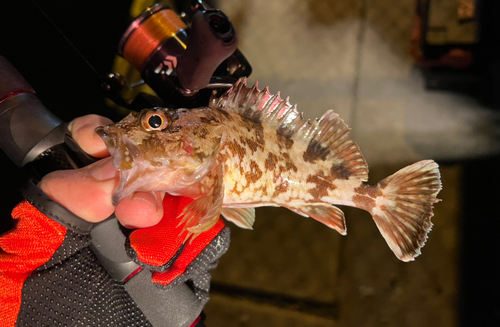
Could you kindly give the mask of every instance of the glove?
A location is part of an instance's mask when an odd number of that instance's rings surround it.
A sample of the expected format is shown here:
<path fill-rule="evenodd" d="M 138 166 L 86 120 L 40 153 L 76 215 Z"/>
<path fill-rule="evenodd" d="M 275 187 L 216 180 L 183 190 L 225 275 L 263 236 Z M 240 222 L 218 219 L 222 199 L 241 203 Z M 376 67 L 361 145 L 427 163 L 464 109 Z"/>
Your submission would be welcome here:
<path fill-rule="evenodd" d="M 194 201 L 189 198 L 166 195 L 163 203 L 164 209 L 164 216 L 160 223 L 152 227 L 136 230 L 132 232 L 127 243 L 128 254 L 140 265 L 152 271 L 152 281 L 166 289 L 191 280 L 194 292 L 200 301 L 204 304 L 208 301 L 208 294 L 210 278 L 208 271 L 216 267 L 218 258 L 227 251 L 229 244 L 229 230 L 221 219 L 209 230 L 201 234 L 191 242 L 185 241 L 187 233 L 182 225 L 178 226 L 178 218 L 185 206 Z"/>
<path fill-rule="evenodd" d="M 164 207 L 164 216 L 159 224 L 152 227 L 134 230 L 129 236 L 126 243 L 127 252 L 142 269 L 138 276 L 134 276 L 125 286 L 135 301 L 154 325 L 164 325 L 165 321 L 176 321 L 166 326 L 177 326 L 179 321 L 192 321 L 193 312 L 198 315 L 207 301 L 211 277 L 208 271 L 216 267 L 218 259 L 228 250 L 230 233 L 221 219 L 209 230 L 201 234 L 192 241 L 185 241 L 186 233 L 183 225 L 177 226 L 179 222 L 178 216 L 183 210 L 185 206 L 193 201 L 189 198 L 166 195 L 163 203 Z M 190 292 L 179 293 L 179 289 L 189 288 Z M 158 306 L 160 302 L 160 310 L 149 310 Z M 191 298 L 186 298 L 186 294 L 193 294 Z"/>
<path fill-rule="evenodd" d="M 202 308 L 208 299 L 210 276 L 208 271 L 216 266 L 218 258 L 227 250 L 229 243 L 229 230 L 221 220 L 210 230 L 201 234 L 192 242 L 183 243 L 186 233 L 181 226 L 177 227 L 179 213 L 192 199 L 167 195 L 164 200 L 164 216 L 158 225 L 133 231 L 125 243 L 128 252 L 142 268 L 124 284 L 110 276 L 90 249 L 92 242 L 90 231 L 92 226 L 53 201 L 31 184 L 24 193 L 28 200 L 21 203 L 14 209 L 12 215 L 16 222 L 14 228 L 0 237 L 0 280 L 3 286 L 0 292 L 0 326 L 72 325 L 145 326 L 190 326 L 200 312 L 169 311 L 169 304 L 174 307 L 185 294 L 177 291 L 179 286 L 190 285 L 197 303 L 192 304 L 190 308 Z"/>

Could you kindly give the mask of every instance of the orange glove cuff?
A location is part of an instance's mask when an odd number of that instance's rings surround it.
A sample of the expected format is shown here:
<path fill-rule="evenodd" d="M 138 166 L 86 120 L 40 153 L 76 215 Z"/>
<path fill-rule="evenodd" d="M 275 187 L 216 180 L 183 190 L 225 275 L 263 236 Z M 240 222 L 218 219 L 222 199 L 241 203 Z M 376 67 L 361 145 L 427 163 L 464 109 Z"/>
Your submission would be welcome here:
<path fill-rule="evenodd" d="M 19 205 L 15 207 L 12 213 L 12 217 L 16 220 L 14 229 L 0 236 L 0 286 L 0 326 L 14 326 L 21 304 L 22 288 L 25 280 L 33 271 L 48 261 L 63 242 L 66 234 L 66 228 L 55 221 L 47 217 L 26 201 L 22 201 Z"/>

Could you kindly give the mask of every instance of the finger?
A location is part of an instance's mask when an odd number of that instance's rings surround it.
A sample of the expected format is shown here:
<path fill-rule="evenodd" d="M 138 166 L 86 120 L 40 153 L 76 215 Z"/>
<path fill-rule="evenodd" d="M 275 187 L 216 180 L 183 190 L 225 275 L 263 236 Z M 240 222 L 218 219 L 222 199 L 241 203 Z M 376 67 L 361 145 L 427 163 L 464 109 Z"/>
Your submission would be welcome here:
<path fill-rule="evenodd" d="M 112 203 L 112 195 L 119 181 L 118 172 L 114 169 L 111 158 L 101 160 L 93 164 L 81 169 L 56 171 L 46 175 L 38 185 L 42 191 L 55 201 L 83 219 L 92 222 L 98 222 L 103 220 L 110 216 L 114 211 L 114 207 Z"/>
<path fill-rule="evenodd" d="M 97 115 L 87 115 L 74 119 L 69 125 L 69 127 L 73 138 L 84 151 L 90 155 L 100 158 L 108 156 L 110 155 L 103 141 L 95 132 L 96 127 L 108 125 L 112 123 L 112 121 L 105 117 Z"/>
<path fill-rule="evenodd" d="M 134 193 L 125 198 L 118 203 L 115 209 L 115 214 L 122 225 L 128 228 L 144 228 L 156 225 L 163 217 L 163 199 L 165 194 L 162 192 L 134 192 Z"/>

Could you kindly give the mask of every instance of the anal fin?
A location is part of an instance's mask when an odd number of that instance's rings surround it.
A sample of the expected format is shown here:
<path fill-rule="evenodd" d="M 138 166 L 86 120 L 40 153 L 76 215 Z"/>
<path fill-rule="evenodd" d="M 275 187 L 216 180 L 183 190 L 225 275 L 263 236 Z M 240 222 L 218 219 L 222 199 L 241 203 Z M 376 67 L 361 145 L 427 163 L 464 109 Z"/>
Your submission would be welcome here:
<path fill-rule="evenodd" d="M 236 225 L 241 228 L 248 229 L 253 229 L 252 227 L 255 220 L 255 208 L 222 208 L 222 215 L 228 220 L 232 222 Z"/>
<path fill-rule="evenodd" d="M 346 225 L 345 221 L 344 214 L 340 209 L 332 205 L 324 203 L 316 203 L 312 204 L 290 207 L 286 207 L 295 212 L 304 216 L 308 216 L 318 221 L 331 228 L 336 230 L 342 235 L 346 235 Z"/>

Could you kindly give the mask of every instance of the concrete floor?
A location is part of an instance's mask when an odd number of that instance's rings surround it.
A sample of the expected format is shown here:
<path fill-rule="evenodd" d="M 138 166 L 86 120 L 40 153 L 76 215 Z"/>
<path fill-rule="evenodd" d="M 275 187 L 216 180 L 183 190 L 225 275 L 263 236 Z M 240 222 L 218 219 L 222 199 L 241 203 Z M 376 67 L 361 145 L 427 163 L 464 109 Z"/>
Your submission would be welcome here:
<path fill-rule="evenodd" d="M 414 1 L 363 0 L 339 1 L 283 1 L 264 0 L 240 1 L 220 1 L 220 7 L 233 21 L 240 36 L 240 48 L 255 69 L 249 82 L 258 80 L 261 87 L 269 85 L 272 92 L 281 91 L 282 96 L 289 96 L 307 118 L 315 118 L 330 108 L 339 113 L 352 129 L 351 136 L 359 145 L 370 167 L 370 182 L 375 183 L 406 165 L 425 158 L 451 162 L 498 153 L 498 129 L 495 125 L 499 115 L 465 96 L 425 90 L 420 70 L 415 69 L 409 53 Z M 444 189 L 439 196 L 443 201 L 435 206 L 434 227 L 421 256 L 413 263 L 400 263 L 390 251 L 367 213 L 354 209 L 345 209 L 349 235 L 343 237 L 313 220 L 302 218 L 282 208 L 258 208 L 254 231 L 247 231 L 232 227 L 232 241 L 230 249 L 213 273 L 212 299 L 206 307 L 208 326 L 454 326 L 458 323 L 458 275 L 462 169 L 460 165 L 441 166 Z"/>

